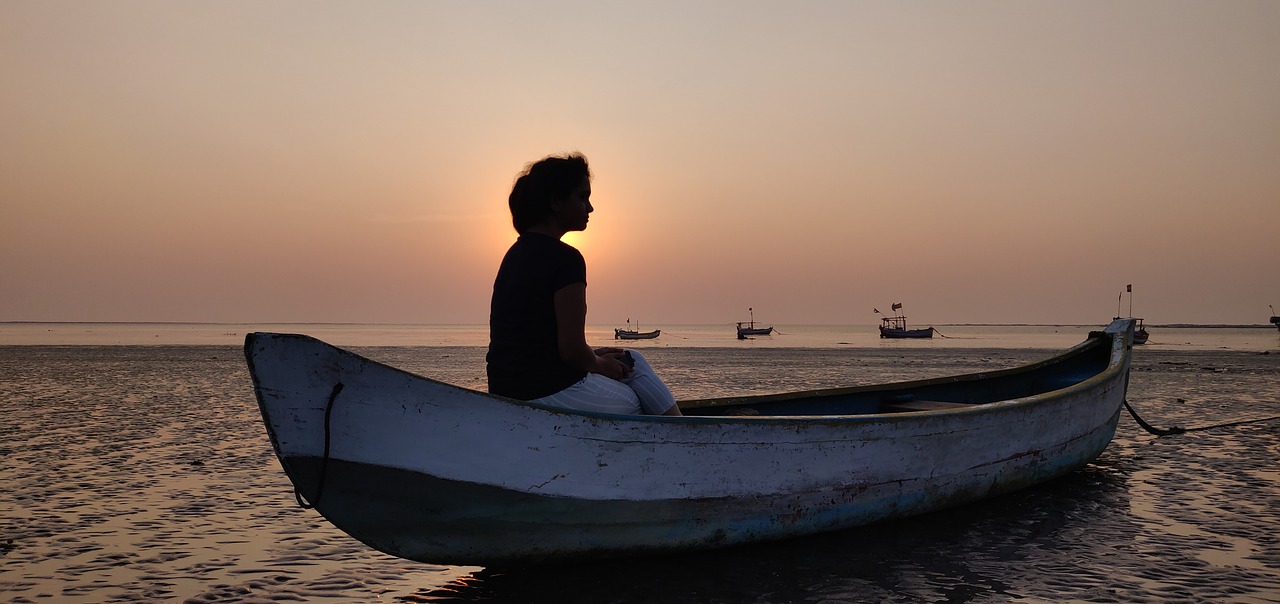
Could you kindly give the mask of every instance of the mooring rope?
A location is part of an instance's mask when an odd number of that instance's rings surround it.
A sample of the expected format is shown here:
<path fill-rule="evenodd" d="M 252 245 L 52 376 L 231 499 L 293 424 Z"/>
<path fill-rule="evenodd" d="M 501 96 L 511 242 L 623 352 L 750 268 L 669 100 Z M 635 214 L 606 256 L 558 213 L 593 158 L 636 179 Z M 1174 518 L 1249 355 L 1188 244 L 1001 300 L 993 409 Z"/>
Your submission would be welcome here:
<path fill-rule="evenodd" d="M 295 498 L 299 506 L 305 509 L 312 509 L 319 501 L 323 493 L 328 464 L 330 456 L 331 414 L 337 395 L 342 391 L 344 384 L 339 382 L 334 385 L 325 408 L 324 421 L 324 439 L 323 454 L 316 491 L 311 503 L 305 502 L 300 491 L 295 484 Z"/>
<path fill-rule="evenodd" d="M 1158 436 L 1180 434 L 1193 431 L 1207 430 L 1216 428 L 1229 427 L 1247 424 L 1279 420 L 1280 416 L 1275 416 L 1264 418 L 1249 420 L 1243 420 L 1212 425 L 1189 428 L 1184 428 L 1176 426 L 1166 429 L 1155 428 L 1140 417 L 1126 399 L 1122 400 L 1125 407 L 1138 424 L 1141 427 L 1149 433 Z"/>

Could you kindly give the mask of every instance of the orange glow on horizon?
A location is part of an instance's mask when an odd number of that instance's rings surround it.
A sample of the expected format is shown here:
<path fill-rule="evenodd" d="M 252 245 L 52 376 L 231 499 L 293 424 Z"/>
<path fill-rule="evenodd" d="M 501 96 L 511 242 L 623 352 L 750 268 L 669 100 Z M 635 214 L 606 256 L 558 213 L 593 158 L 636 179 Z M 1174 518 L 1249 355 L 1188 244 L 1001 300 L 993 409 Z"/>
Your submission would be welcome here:
<path fill-rule="evenodd" d="M 1277 128 L 1280 3 L 998 3 L 960 9 L 945 4 L 829 3 L 797 12 L 787 6 L 697 3 L 674 22 L 660 11 L 462 3 L 381 3 L 356 10 L 340 6 L 262 8 L 218 3 L 159 13 L 149 3 L 126 0 L 75 6 L 55 2 L 0 3 L 0 67 L 10 88 L 0 120 L 7 143 L 0 152 L 0 321 L 326 321 L 481 324 L 500 257 L 516 238 L 505 202 L 516 172 L 546 155 L 581 151 L 592 163 L 594 211 L 587 231 L 565 236 L 588 260 L 590 322 L 611 323 L 639 315 L 652 324 L 738 321 L 747 307 L 779 324 L 848 322 L 893 299 L 933 322 L 1083 323 L 1111 318 L 1116 288 L 1134 282 L 1137 312 L 1152 323 L 1265 323 L 1280 294 L 1272 273 L 1280 211 L 1280 133 Z"/>

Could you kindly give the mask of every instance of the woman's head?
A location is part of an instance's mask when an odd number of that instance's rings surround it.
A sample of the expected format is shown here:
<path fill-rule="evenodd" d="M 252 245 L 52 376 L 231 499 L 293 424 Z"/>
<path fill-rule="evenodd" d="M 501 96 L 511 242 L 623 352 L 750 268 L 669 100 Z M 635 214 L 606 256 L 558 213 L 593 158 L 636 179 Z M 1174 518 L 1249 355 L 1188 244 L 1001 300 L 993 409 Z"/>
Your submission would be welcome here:
<path fill-rule="evenodd" d="M 553 203 L 566 200 L 591 179 L 588 163 L 583 155 L 576 153 L 562 156 L 550 156 L 526 166 L 516 179 L 509 197 L 509 205 L 515 230 L 522 234 L 554 213 Z"/>

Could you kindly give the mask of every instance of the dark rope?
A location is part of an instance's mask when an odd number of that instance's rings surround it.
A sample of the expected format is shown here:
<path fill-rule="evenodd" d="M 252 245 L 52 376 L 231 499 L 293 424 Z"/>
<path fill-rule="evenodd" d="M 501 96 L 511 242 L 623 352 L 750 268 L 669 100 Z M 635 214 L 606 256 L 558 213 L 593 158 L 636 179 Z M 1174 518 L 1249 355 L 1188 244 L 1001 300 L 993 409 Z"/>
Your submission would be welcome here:
<path fill-rule="evenodd" d="M 1125 407 L 1138 424 L 1149 433 L 1158 436 L 1181 434 L 1188 432 L 1235 426 L 1247 424 L 1279 420 L 1280 416 L 1275 416 L 1264 418 L 1249 420 L 1243 420 L 1213 425 L 1189 428 L 1184 428 L 1176 426 L 1166 429 L 1160 429 L 1154 427 L 1142 419 L 1125 399 L 1123 403 Z"/>
<path fill-rule="evenodd" d="M 1155 428 L 1142 419 L 1129 404 L 1127 398 L 1122 401 L 1125 407 L 1138 424 L 1145 430 L 1153 435 L 1160 436 L 1185 433 L 1185 429 L 1177 426 L 1167 429 L 1161 429 Z"/>
<path fill-rule="evenodd" d="M 945 335 L 935 328 L 931 328 L 936 334 L 944 338 L 945 338 L 949 337 Z"/>
<path fill-rule="evenodd" d="M 299 506 L 305 509 L 312 509 L 319 501 L 323 493 L 329 459 L 330 458 L 331 414 L 337 396 L 344 387 L 343 383 L 339 382 L 334 385 L 325 408 L 324 423 L 324 444 L 322 461 L 315 495 L 312 499 L 312 503 L 305 502 L 300 491 L 295 486 L 295 497 Z"/>

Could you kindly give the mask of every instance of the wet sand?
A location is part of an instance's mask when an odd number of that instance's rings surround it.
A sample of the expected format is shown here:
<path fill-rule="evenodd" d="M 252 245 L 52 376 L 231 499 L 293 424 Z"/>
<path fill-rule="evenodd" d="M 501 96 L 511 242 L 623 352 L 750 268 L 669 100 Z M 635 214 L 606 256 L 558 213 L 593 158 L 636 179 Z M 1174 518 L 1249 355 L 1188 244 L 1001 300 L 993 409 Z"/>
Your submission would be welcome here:
<path fill-rule="evenodd" d="M 226 346 L 0 346 L 0 593 L 10 602 L 278 601 L 755 602 L 947 601 L 1278 602 L 1280 593 L 1280 419 L 1155 438 L 1124 416 L 1114 443 L 1088 468 L 1042 487 L 931 515 L 817 537 L 757 546 L 587 565 L 518 569 L 433 566 L 400 560 L 368 549 L 297 505 L 263 430 L 239 348 Z M 817 388 L 987 370 L 1037 360 L 1056 350 L 729 349 L 665 348 L 645 352 L 680 398 Z M 1140 350 L 1136 352 L 1129 399 L 1145 420 L 1160 427 L 1197 427 L 1280 415 L 1280 353 Z M 483 349 L 468 347 L 358 349 L 370 357 L 463 386 L 483 387 Z"/>

